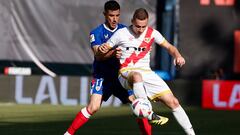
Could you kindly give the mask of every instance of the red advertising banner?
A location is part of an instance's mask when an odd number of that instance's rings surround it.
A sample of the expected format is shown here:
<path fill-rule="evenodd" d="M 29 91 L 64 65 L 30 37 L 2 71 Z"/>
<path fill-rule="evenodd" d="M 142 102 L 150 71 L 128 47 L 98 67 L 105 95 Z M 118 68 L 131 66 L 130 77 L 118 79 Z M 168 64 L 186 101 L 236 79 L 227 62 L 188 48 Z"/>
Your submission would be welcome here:
<path fill-rule="evenodd" d="M 233 6 L 235 2 L 235 0 L 200 0 L 200 4 L 203 5 L 210 5 L 211 2 L 215 2 L 213 3 L 216 4 L 218 6 Z"/>
<path fill-rule="evenodd" d="M 205 108 L 211 109 L 226 110 L 240 110 L 240 81 L 228 81 L 210 80 L 203 80 L 202 93 L 202 107 Z"/>
<path fill-rule="evenodd" d="M 235 42 L 234 49 L 234 72 L 236 73 L 240 73 L 240 30 L 234 32 L 234 37 L 235 41 L 233 42 Z"/>

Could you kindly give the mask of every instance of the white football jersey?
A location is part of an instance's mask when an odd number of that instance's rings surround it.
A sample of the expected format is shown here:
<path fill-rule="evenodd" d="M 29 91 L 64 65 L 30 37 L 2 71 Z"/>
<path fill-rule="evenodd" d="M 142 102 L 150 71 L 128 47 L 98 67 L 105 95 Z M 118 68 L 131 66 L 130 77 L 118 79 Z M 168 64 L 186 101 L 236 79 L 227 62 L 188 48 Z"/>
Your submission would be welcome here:
<path fill-rule="evenodd" d="M 164 42 L 165 38 L 156 30 L 150 27 L 147 27 L 143 33 L 139 36 L 137 37 L 132 31 L 130 27 L 126 27 L 126 28 L 119 29 L 118 31 L 113 34 L 113 35 L 107 42 L 111 47 L 115 47 L 119 46 L 120 47 L 122 51 L 122 55 L 120 59 L 121 66 L 121 70 L 123 68 L 133 68 L 150 69 L 150 54 L 153 42 L 158 43 L 156 44 L 161 44 Z"/>

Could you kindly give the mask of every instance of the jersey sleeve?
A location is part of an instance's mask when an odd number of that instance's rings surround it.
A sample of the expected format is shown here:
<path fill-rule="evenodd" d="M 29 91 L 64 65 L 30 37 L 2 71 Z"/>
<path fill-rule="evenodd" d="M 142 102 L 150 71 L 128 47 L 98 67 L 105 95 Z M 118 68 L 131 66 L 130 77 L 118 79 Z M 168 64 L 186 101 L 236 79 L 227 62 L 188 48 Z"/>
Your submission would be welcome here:
<path fill-rule="evenodd" d="M 101 45 L 102 44 L 101 41 L 100 32 L 92 31 L 90 34 L 90 41 L 91 47 L 95 46 L 96 45 Z"/>
<path fill-rule="evenodd" d="M 153 33 L 153 37 L 156 43 L 158 44 L 162 44 L 165 40 L 165 39 L 162 35 L 161 33 L 156 30 L 154 30 Z"/>

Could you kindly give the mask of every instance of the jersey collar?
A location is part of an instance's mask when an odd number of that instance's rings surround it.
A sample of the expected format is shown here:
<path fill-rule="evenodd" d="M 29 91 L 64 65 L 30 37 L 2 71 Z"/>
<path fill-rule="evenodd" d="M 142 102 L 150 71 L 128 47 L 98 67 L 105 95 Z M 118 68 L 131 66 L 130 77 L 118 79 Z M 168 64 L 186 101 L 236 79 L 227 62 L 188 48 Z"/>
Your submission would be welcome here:
<path fill-rule="evenodd" d="M 118 28 L 118 24 L 115 29 L 112 30 L 108 28 L 106 24 L 103 24 L 104 28 L 111 32 L 113 32 L 117 30 Z"/>

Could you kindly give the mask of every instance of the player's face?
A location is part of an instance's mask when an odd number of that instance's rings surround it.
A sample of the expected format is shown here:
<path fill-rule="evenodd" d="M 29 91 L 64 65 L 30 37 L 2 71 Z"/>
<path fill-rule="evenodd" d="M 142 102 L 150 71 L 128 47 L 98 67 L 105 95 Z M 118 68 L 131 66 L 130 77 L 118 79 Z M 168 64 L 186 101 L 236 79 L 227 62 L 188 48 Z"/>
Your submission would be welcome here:
<path fill-rule="evenodd" d="M 111 29 L 115 29 L 117 25 L 119 22 L 120 14 L 120 10 L 109 10 L 106 12 L 104 12 L 105 19 L 106 21 L 106 25 Z"/>
<path fill-rule="evenodd" d="M 148 24 L 148 19 L 143 20 L 135 19 L 133 20 L 132 21 L 132 28 L 134 33 L 138 36 L 140 36 L 145 30 Z"/>

